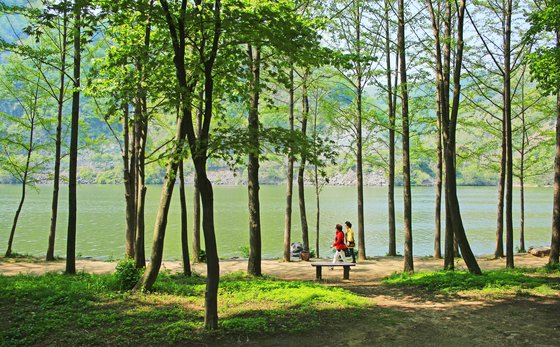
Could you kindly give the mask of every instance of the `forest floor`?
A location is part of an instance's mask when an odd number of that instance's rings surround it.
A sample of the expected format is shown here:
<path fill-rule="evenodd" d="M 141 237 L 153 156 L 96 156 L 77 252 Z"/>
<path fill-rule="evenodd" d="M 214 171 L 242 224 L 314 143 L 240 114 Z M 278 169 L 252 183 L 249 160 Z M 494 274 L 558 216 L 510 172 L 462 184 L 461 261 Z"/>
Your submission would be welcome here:
<path fill-rule="evenodd" d="M 521 345 L 560 346 L 560 322 L 557 317 L 560 310 L 560 296 L 557 292 L 540 295 L 501 295 L 497 296 L 468 293 L 451 293 L 431 292 L 412 287 L 397 287 L 384 285 L 381 280 L 392 273 L 403 271 L 403 257 L 373 257 L 360 263 L 350 271 L 350 280 L 342 280 L 342 269 L 323 269 L 323 285 L 340 287 L 369 298 L 375 303 L 370 316 L 349 326 L 343 316 L 332 316 L 332 330 L 308 332 L 300 336 L 294 335 L 239 341 L 238 345 L 273 346 L 395 346 L 510 346 Z M 262 274 L 285 280 L 315 281 L 315 270 L 308 262 L 295 261 L 287 263 L 276 260 L 262 260 Z M 0 275 L 14 275 L 20 273 L 41 274 L 48 271 L 64 271 L 65 261 L 54 262 L 10 260 L 0 258 Z M 78 260 L 76 270 L 91 273 L 112 273 L 117 262 Z M 515 256 L 515 266 L 519 268 L 538 268 L 544 266 L 548 259 L 525 254 Z M 416 272 L 441 270 L 443 262 L 429 257 L 418 257 L 413 260 Z M 247 260 L 222 260 L 219 271 L 223 274 L 246 270 Z M 505 268 L 505 259 L 495 259 L 480 257 L 479 262 L 482 271 Z M 162 268 L 174 272 L 181 271 L 181 263 L 176 261 L 165 261 Z M 193 271 L 205 275 L 205 264 L 193 264 Z M 456 264 L 456 269 L 465 269 L 464 263 L 460 259 Z"/>

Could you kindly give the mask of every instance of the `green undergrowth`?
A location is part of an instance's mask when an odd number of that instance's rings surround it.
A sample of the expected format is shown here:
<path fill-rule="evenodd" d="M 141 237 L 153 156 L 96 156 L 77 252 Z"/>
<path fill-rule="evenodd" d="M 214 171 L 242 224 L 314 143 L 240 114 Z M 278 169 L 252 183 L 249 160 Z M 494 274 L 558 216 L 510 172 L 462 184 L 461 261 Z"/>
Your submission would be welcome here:
<path fill-rule="evenodd" d="M 539 269 L 526 269 L 522 268 L 507 270 L 486 271 L 481 275 L 475 275 L 465 271 L 448 271 L 409 273 L 396 273 L 384 279 L 383 283 L 390 286 L 415 287 L 430 292 L 448 294 L 463 292 L 469 292 L 492 296 L 513 295 L 525 296 L 530 295 L 560 295 L 560 272 L 556 269 L 547 267 Z"/>
<path fill-rule="evenodd" d="M 345 290 L 308 282 L 287 282 L 265 277 L 255 278 L 240 274 L 227 275 L 221 278 L 219 290 L 219 329 L 207 332 L 203 327 L 205 278 L 198 276 L 188 277 L 161 273 L 151 293 L 133 293 L 120 290 L 122 283 L 116 275 L 95 275 L 82 273 L 72 276 L 50 273 L 41 276 L 26 275 L 0 276 L 0 346 L 51 345 L 55 346 L 132 345 L 170 345 L 221 340 L 226 341 L 237 341 L 240 337 L 247 338 L 303 333 L 320 329 L 328 330 L 334 316 L 343 316 L 350 321 L 363 319 L 373 307 L 371 301 Z"/>

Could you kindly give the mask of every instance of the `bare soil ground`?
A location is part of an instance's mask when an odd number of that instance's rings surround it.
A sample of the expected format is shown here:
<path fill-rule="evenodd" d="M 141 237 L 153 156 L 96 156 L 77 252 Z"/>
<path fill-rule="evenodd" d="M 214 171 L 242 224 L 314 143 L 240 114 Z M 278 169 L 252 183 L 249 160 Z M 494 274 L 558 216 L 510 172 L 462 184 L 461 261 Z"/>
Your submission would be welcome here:
<path fill-rule="evenodd" d="M 382 278 L 394 272 L 402 271 L 404 260 L 400 257 L 375 257 L 359 264 L 351 270 L 350 280 L 342 280 L 342 268 L 323 269 L 323 284 L 331 286 L 339 286 L 371 299 L 375 304 L 369 316 L 349 326 L 343 316 L 332 316 L 332 331 L 315 331 L 302 336 L 285 336 L 254 340 L 240 339 L 238 345 L 273 346 L 455 346 L 519 346 L 523 345 L 560 346 L 560 321 L 557 316 L 560 311 L 560 296 L 526 296 L 496 299 L 464 294 L 439 295 L 415 290 L 410 288 L 397 288 L 384 286 L 379 282 Z M 286 280 L 315 280 L 315 271 L 308 262 L 294 262 L 286 263 L 275 260 L 264 260 L 262 264 L 263 274 Z M 32 262 L 13 261 L 0 258 L 0 274 L 11 275 L 22 273 L 39 274 L 49 271 L 64 271 L 65 261 L 46 262 L 42 261 Z M 89 260 L 79 260 L 76 267 L 78 271 L 97 273 L 111 273 L 117 263 Z M 541 267 L 547 262 L 547 258 L 540 258 L 529 255 L 519 255 L 514 258 L 516 267 Z M 415 271 L 438 270 L 442 268 L 442 261 L 429 258 L 414 258 Z M 222 274 L 246 270 L 247 263 L 243 260 L 226 260 L 220 262 L 220 270 Z M 479 266 L 484 270 L 505 268 L 505 259 L 479 258 Z M 165 261 L 162 268 L 175 272 L 182 270 L 179 262 Z M 205 264 L 193 264 L 194 271 L 205 275 Z M 463 261 L 458 261 L 456 268 L 465 268 Z"/>

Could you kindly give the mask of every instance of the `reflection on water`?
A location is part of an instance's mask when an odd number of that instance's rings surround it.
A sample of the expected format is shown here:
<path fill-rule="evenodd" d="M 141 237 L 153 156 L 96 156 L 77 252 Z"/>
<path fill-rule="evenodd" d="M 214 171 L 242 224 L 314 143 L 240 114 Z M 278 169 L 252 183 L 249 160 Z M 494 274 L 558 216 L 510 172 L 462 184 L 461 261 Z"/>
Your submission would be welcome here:
<path fill-rule="evenodd" d="M 83 256 L 121 258 L 124 252 L 124 188 L 119 185 L 83 185 L 78 188 L 78 217 L 77 254 Z M 219 254 L 222 258 L 241 256 L 240 247 L 249 245 L 248 226 L 247 187 L 231 187 L 215 186 L 215 204 L 216 228 Z M 462 215 L 469 240 L 475 254 L 480 255 L 494 253 L 497 200 L 497 189 L 493 187 L 460 187 L 459 194 Z M 15 252 L 42 256 L 46 251 L 50 222 L 51 188 L 43 185 L 37 193 L 30 189 L 19 221 L 13 248 Z M 320 254 L 324 257 L 331 256 L 330 245 L 334 236 L 334 225 L 349 220 L 354 223 L 354 229 L 357 233 L 356 191 L 354 187 L 325 187 L 321 194 L 321 218 L 319 230 Z M 261 191 L 262 249 L 264 258 L 279 258 L 282 254 L 284 220 L 285 186 L 262 186 Z M 387 206 L 387 189 L 382 187 L 366 187 L 364 193 L 366 251 L 368 256 L 386 254 L 388 245 Z M 550 241 L 552 203 L 552 188 L 528 188 L 526 192 L 526 246 L 539 246 L 548 245 Z M 413 250 L 415 255 L 431 255 L 433 251 L 435 198 L 435 187 L 414 187 L 413 192 Z M 0 246 L 6 247 L 8 235 L 19 199 L 20 186 L 0 185 Z M 165 244 L 164 257 L 168 259 L 180 259 L 180 221 L 178 193 L 177 188 L 170 212 Z M 147 235 L 146 240 L 147 255 L 151 250 L 152 229 L 159 200 L 160 186 L 149 186 L 147 195 L 146 214 Z M 62 187 L 58 231 L 56 242 L 56 255 L 65 256 L 67 209 L 67 189 Z M 315 222 L 316 214 L 314 190 L 310 188 L 306 191 L 307 217 L 309 223 L 311 248 L 315 249 L 316 231 Z M 397 251 L 402 254 L 402 189 L 396 189 L 397 231 Z M 297 193 L 294 197 L 292 241 L 302 241 Z M 514 248 L 519 246 L 519 197 L 517 191 L 514 203 Z M 192 190 L 188 189 L 189 213 L 191 213 Z M 189 232 L 192 230 L 192 218 L 189 214 Z"/>

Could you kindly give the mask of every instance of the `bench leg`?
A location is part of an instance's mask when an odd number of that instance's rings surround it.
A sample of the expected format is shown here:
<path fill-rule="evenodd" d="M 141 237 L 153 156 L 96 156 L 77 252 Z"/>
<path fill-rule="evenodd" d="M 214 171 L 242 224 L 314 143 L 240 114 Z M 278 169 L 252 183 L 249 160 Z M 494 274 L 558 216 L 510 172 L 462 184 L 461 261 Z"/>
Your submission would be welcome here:
<path fill-rule="evenodd" d="M 321 280 L 322 278 L 322 266 L 316 266 L 316 278 L 317 280 Z"/>
<path fill-rule="evenodd" d="M 349 280 L 350 266 L 343 266 L 344 270 L 343 280 L 344 279 Z"/>

